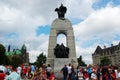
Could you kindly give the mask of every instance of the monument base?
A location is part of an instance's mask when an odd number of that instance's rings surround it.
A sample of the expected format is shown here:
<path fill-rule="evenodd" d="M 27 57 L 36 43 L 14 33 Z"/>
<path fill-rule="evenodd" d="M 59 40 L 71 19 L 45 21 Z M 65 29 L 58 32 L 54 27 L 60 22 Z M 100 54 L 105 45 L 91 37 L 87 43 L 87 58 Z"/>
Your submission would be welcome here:
<path fill-rule="evenodd" d="M 72 59 L 70 58 L 54 58 L 54 68 L 55 76 L 59 78 L 61 79 L 59 80 L 64 80 L 60 78 L 63 78 L 63 74 L 61 72 L 62 67 L 63 68 L 65 64 L 68 66 L 70 64 L 74 65 L 75 69 L 77 67 L 78 63 L 77 62 L 77 58 Z"/>
<path fill-rule="evenodd" d="M 62 68 L 63 68 L 65 64 L 68 65 L 69 64 L 74 65 L 74 68 L 77 68 L 78 64 L 77 58 L 75 57 L 73 58 L 47 58 L 46 64 L 50 64 L 52 68 L 54 71 L 55 75 L 59 80 L 63 80 L 62 77 L 63 79 L 63 74 L 60 72 Z"/>
<path fill-rule="evenodd" d="M 71 59 L 67 58 L 55 58 L 54 61 L 54 71 L 56 72 L 60 72 L 60 70 L 64 67 L 65 63 L 67 66 L 70 62 L 71 64 Z"/>
<path fill-rule="evenodd" d="M 47 60 L 46 64 L 51 64 L 51 66 L 55 73 L 56 72 L 61 72 L 59 71 L 63 68 L 61 67 L 64 67 L 65 63 L 66 65 L 70 64 L 74 65 L 75 69 L 78 65 L 77 58 L 53 58 L 55 59 L 50 58 L 48 59 Z"/>
<path fill-rule="evenodd" d="M 75 59 L 67 58 L 54 58 L 54 71 L 56 72 L 60 72 L 60 70 L 64 67 L 65 63 L 68 67 L 68 64 L 70 64 L 74 65 L 75 68 L 78 64 L 77 61 L 77 59 L 73 58 Z"/>

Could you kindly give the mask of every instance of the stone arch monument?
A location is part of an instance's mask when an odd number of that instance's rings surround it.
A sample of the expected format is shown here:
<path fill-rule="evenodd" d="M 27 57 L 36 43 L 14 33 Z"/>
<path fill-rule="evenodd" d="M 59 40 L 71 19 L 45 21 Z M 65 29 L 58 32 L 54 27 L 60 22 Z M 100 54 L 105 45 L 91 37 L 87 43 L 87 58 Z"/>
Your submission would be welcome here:
<path fill-rule="evenodd" d="M 71 22 L 67 19 L 64 18 L 64 16 L 59 16 L 59 13 L 58 15 L 58 19 L 55 19 L 52 23 L 50 34 L 49 39 L 48 54 L 48 55 L 47 59 L 46 64 L 50 64 L 55 71 L 58 70 L 60 70 L 64 65 L 65 64 L 69 65 L 68 64 L 70 63 L 75 65 L 76 67 L 78 63 L 77 62 L 76 53 L 75 42 L 74 38 L 74 34 Z M 61 58 L 58 57 L 57 59 L 54 53 L 54 50 L 57 44 L 57 36 L 60 34 L 65 34 L 66 38 L 66 45 L 69 49 L 69 52 L 68 57 L 59 57 Z"/>

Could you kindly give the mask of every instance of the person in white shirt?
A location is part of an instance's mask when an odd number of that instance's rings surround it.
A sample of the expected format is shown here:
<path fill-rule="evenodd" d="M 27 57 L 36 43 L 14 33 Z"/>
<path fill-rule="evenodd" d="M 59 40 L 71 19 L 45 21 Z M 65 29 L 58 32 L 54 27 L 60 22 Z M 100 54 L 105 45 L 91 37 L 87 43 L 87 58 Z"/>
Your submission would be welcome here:
<path fill-rule="evenodd" d="M 114 69 L 116 76 L 116 80 L 118 80 L 118 67 L 114 67 Z"/>
<path fill-rule="evenodd" d="M 118 70 L 118 80 L 120 80 L 120 67 Z"/>
<path fill-rule="evenodd" d="M 50 76 L 50 73 L 52 69 L 50 65 L 51 64 L 48 64 L 47 69 L 47 78 L 51 77 Z"/>
<path fill-rule="evenodd" d="M 20 76 L 21 74 L 22 68 L 19 66 L 17 68 L 17 72 Z"/>
<path fill-rule="evenodd" d="M 97 76 L 95 71 L 94 69 L 91 75 L 91 80 L 97 80 Z"/>
<path fill-rule="evenodd" d="M 67 67 L 68 69 L 68 80 L 70 79 L 71 69 L 72 68 L 70 63 Z"/>

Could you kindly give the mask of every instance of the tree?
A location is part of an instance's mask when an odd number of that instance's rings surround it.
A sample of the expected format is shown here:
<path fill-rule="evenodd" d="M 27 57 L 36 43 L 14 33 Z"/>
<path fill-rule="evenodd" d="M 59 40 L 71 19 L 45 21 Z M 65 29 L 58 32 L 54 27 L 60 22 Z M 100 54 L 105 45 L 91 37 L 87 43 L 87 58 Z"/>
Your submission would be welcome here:
<path fill-rule="evenodd" d="M 0 64 L 4 64 L 5 65 L 9 64 L 9 59 L 5 54 L 6 50 L 4 46 L 1 44 L 0 45 Z"/>
<path fill-rule="evenodd" d="M 106 57 L 102 57 L 100 60 L 100 64 L 102 65 L 106 65 L 107 66 L 111 64 L 111 61 L 108 57 L 104 56 Z"/>
<path fill-rule="evenodd" d="M 78 59 L 78 65 L 82 66 L 86 66 L 85 62 L 82 60 L 82 56 L 81 55 Z"/>
<path fill-rule="evenodd" d="M 5 55 L 5 51 L 6 51 L 5 47 L 1 44 L 0 45 L 0 56 L 1 56 Z"/>
<path fill-rule="evenodd" d="M 42 66 L 42 64 L 46 62 L 47 57 L 43 54 L 43 52 L 40 54 L 39 55 L 37 58 L 36 62 L 35 63 L 37 67 Z"/>
<path fill-rule="evenodd" d="M 16 55 L 12 55 L 14 56 L 11 56 L 11 64 L 12 66 L 16 66 L 16 67 L 20 65 L 21 63 L 22 65 L 22 61 L 20 57 L 21 56 Z"/>

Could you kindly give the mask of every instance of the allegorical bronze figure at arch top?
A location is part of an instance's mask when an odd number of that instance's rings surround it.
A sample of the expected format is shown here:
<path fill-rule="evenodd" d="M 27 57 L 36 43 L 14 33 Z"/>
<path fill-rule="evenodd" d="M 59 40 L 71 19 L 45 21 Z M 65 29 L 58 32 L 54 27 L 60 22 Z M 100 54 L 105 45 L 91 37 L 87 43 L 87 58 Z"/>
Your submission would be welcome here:
<path fill-rule="evenodd" d="M 60 7 L 55 9 L 55 10 L 58 14 L 58 18 L 64 20 L 65 18 L 65 14 L 67 10 L 68 9 L 64 6 L 63 5 L 62 3 Z"/>

